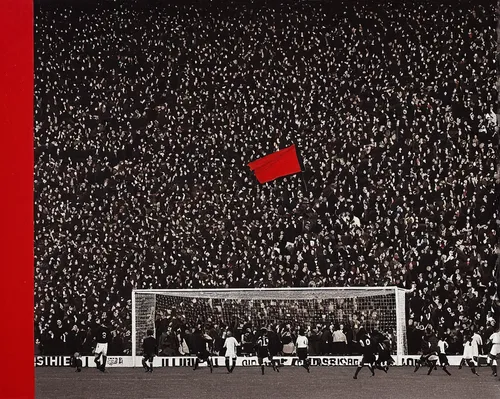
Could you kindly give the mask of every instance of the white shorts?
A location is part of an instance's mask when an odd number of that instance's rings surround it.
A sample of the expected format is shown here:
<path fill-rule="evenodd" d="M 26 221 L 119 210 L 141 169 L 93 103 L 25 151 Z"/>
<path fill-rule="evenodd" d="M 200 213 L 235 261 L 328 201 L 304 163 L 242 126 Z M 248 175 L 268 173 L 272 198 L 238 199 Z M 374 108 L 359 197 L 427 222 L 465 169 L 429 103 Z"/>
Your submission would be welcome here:
<path fill-rule="evenodd" d="M 97 343 L 95 351 L 95 354 L 98 355 L 107 356 L 108 344 L 106 343 Z"/>
<path fill-rule="evenodd" d="M 500 355 L 500 344 L 493 344 L 492 348 L 491 346 L 490 354 L 492 357 L 496 357 L 499 353 Z"/>
<path fill-rule="evenodd" d="M 435 361 L 439 360 L 439 357 L 437 355 L 433 354 L 429 356 L 428 359 L 430 361 Z"/>
<path fill-rule="evenodd" d="M 474 350 L 472 346 L 471 346 L 465 345 L 467 346 L 464 346 L 463 358 L 466 359 L 473 359 L 475 355 L 474 354 Z"/>

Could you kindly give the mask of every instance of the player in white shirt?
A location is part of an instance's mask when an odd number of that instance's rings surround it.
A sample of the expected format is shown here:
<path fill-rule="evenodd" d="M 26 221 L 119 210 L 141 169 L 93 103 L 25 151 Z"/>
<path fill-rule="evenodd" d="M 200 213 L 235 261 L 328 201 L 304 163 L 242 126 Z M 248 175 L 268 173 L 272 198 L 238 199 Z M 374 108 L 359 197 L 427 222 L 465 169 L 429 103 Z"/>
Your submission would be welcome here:
<path fill-rule="evenodd" d="M 296 340 L 297 355 L 299 359 L 299 361 L 302 361 L 302 366 L 306 369 L 309 374 L 310 370 L 309 368 L 308 351 L 308 340 L 304 333 L 305 332 L 301 329 L 300 328 L 298 336 Z"/>
<path fill-rule="evenodd" d="M 474 355 L 475 360 L 476 359 L 481 355 L 482 355 L 482 349 L 483 343 L 481 335 L 478 334 L 478 332 L 473 330 L 474 332 L 472 336 L 472 343 Z"/>
<path fill-rule="evenodd" d="M 236 364 L 237 354 L 237 348 L 240 344 L 232 335 L 232 333 L 228 330 L 224 344 L 224 348 L 226 348 L 225 357 L 225 364 L 227 369 L 229 373 L 232 373 L 234 369 Z M 231 362 L 232 360 L 232 364 L 230 364 Z"/>
<path fill-rule="evenodd" d="M 463 364 L 467 364 L 471 369 L 472 373 L 476 375 L 480 375 L 476 372 L 475 366 L 474 355 L 474 344 L 472 336 L 468 335 L 464 335 L 464 346 L 463 357 L 460 363 L 459 368 L 460 369 L 462 368 Z"/>
<path fill-rule="evenodd" d="M 488 342 L 492 344 L 488 358 L 491 363 L 491 367 L 493 372 L 493 374 L 496 378 L 497 374 L 497 360 L 500 354 L 500 329 L 495 332 L 489 337 Z"/>
<path fill-rule="evenodd" d="M 445 341 L 444 337 L 441 337 L 438 342 L 438 346 L 439 350 L 438 355 L 441 368 L 442 367 L 444 367 L 449 366 L 449 362 L 446 354 L 446 350 L 447 350 L 449 346 L 447 342 Z"/>

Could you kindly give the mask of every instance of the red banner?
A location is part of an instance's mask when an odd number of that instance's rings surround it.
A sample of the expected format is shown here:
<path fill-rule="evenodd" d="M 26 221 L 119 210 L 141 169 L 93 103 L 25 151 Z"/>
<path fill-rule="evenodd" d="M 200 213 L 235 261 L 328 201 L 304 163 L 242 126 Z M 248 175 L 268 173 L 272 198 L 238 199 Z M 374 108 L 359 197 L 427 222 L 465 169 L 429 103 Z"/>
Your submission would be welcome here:
<path fill-rule="evenodd" d="M 258 159 L 248 164 L 249 168 L 254 172 L 257 179 L 261 184 L 272 181 L 281 177 L 301 172 L 300 164 L 298 159 L 295 145 L 293 145 L 284 149 Z"/>

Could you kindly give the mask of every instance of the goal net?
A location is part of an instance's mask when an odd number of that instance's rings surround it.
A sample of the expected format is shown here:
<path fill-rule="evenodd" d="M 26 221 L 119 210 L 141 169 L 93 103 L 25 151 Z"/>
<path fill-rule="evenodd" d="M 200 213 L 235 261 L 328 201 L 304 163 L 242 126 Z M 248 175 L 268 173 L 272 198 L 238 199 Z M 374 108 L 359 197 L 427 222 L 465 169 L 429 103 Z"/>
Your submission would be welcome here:
<path fill-rule="evenodd" d="M 253 328 L 268 327 L 272 324 L 289 324 L 305 328 L 334 323 L 342 324 L 353 328 L 363 326 L 369 330 L 373 329 L 390 334 L 393 338 L 393 355 L 397 355 L 397 364 L 401 364 L 400 356 L 407 354 L 405 290 L 395 287 L 371 287 L 345 288 L 295 288 L 263 289 L 220 289 L 190 290 L 134 290 L 132 294 L 132 356 L 140 356 L 142 343 L 148 329 L 155 330 L 160 320 L 166 320 L 170 323 L 192 327 L 210 322 L 234 327 L 242 323 L 251 324 Z"/>

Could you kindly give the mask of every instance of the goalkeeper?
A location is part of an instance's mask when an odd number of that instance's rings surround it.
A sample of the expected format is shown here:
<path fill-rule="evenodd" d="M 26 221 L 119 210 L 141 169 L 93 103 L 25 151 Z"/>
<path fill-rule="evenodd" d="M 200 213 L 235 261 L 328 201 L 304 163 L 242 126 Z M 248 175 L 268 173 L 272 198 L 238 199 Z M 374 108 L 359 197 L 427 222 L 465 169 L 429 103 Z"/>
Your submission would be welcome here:
<path fill-rule="evenodd" d="M 153 330 L 147 330 L 147 337 L 143 341 L 143 355 L 142 364 L 146 372 L 151 372 L 152 374 L 153 368 L 153 360 L 157 352 L 157 343 L 155 338 L 153 335 Z"/>

